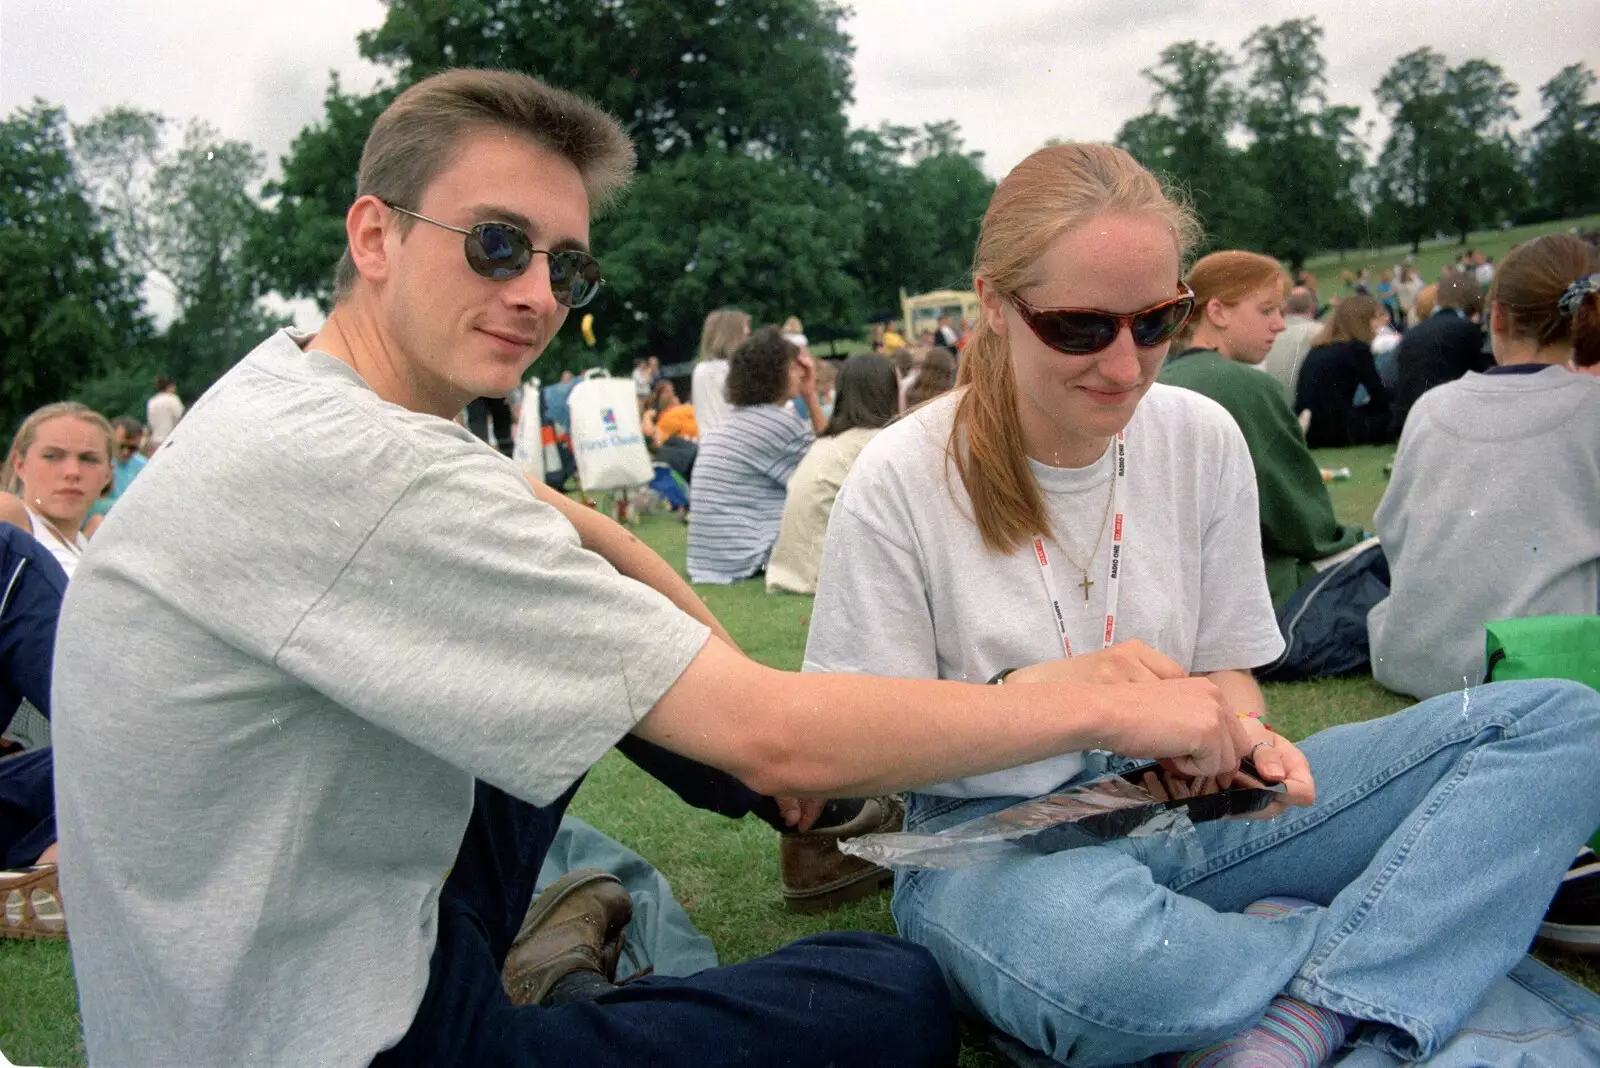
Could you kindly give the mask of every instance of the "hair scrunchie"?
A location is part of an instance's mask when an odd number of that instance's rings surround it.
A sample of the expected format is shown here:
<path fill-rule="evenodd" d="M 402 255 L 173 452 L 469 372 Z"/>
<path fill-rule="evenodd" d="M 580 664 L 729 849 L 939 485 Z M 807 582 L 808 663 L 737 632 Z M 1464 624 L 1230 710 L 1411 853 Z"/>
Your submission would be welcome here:
<path fill-rule="evenodd" d="M 1558 301 L 1558 309 L 1561 316 L 1569 318 L 1575 316 L 1581 302 L 1587 294 L 1600 293 L 1600 273 L 1593 273 L 1576 280 L 1564 291 Z"/>

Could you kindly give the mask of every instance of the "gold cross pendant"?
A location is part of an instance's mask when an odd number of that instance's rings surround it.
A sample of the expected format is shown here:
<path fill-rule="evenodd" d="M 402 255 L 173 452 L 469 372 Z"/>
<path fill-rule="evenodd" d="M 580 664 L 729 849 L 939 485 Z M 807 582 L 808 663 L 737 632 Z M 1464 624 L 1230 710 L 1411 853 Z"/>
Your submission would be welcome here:
<path fill-rule="evenodd" d="M 1085 602 L 1087 603 L 1089 599 L 1090 588 L 1096 583 L 1089 579 L 1086 572 L 1082 572 L 1082 580 L 1079 585 L 1083 589 Z"/>

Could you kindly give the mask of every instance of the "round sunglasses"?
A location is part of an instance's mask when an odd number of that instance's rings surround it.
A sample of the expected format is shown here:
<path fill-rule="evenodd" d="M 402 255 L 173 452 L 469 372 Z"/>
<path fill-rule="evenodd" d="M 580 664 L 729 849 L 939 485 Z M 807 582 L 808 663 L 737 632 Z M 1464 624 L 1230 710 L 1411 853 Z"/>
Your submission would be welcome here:
<path fill-rule="evenodd" d="M 1090 355 L 1102 351 L 1113 343 L 1124 327 L 1128 328 L 1135 344 L 1143 348 L 1153 347 L 1171 340 L 1185 324 L 1193 310 L 1196 297 L 1187 285 L 1180 283 L 1178 296 L 1133 313 L 1121 314 L 1092 309 L 1039 309 L 1013 294 L 1008 297 L 1018 314 L 1042 343 L 1055 350 L 1070 355 Z"/>
<path fill-rule="evenodd" d="M 458 227 L 426 216 L 398 205 L 382 201 L 390 209 L 418 220 L 464 235 L 464 250 L 467 263 L 476 274 L 494 281 L 505 281 L 521 276 L 529 267 L 535 254 L 543 253 L 547 259 L 550 284 L 555 300 L 568 308 L 582 307 L 591 301 L 603 283 L 600 265 L 589 253 L 574 249 L 555 251 L 535 248 L 526 232 L 514 224 L 502 222 L 483 222 L 468 228 Z"/>

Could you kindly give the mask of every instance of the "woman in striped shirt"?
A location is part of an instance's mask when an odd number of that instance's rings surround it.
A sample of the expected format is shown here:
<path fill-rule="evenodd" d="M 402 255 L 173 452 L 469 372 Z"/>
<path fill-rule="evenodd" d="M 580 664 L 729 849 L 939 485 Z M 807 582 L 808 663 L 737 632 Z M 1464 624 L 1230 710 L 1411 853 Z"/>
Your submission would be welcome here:
<path fill-rule="evenodd" d="M 804 423 L 787 403 L 797 396 L 804 400 L 815 424 L 823 418 L 816 392 L 814 362 L 772 326 L 753 333 L 731 357 L 727 384 L 728 416 L 719 426 L 703 432 L 692 483 L 687 568 L 691 582 L 727 584 L 761 573 L 778 537 L 789 480 L 821 427 Z"/>

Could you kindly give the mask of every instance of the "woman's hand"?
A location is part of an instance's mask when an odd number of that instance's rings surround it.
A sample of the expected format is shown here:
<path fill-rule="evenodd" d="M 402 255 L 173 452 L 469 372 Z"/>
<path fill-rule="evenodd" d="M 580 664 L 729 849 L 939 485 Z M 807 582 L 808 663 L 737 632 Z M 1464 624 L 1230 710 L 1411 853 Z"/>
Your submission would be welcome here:
<path fill-rule="evenodd" d="M 796 363 L 800 372 L 797 385 L 797 391 L 800 396 L 808 400 L 816 395 L 816 365 L 814 357 L 806 350 L 801 350 L 795 358 Z"/>
<path fill-rule="evenodd" d="M 1314 803 L 1316 796 L 1315 782 L 1307 758 L 1291 741 L 1267 729 L 1259 720 L 1245 719 L 1240 721 L 1251 738 L 1250 745 L 1242 756 L 1249 756 L 1263 784 L 1281 783 L 1286 787 L 1282 799 L 1260 815 L 1264 817 L 1276 816 L 1289 806 L 1304 807 Z M 1225 785 L 1254 785 L 1249 776 L 1238 774 Z"/>

